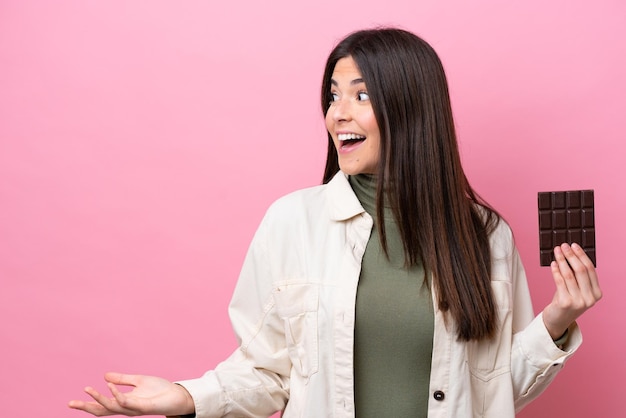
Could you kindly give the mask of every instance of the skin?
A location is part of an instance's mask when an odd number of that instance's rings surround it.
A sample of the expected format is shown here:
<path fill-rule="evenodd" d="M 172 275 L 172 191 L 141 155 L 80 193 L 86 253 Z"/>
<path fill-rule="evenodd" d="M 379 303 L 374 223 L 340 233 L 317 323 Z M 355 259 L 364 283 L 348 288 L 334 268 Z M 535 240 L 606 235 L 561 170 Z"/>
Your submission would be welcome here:
<path fill-rule="evenodd" d="M 602 292 L 600 288 L 597 275 L 593 264 L 582 248 L 577 244 L 564 244 L 554 249 L 555 259 L 551 264 L 551 270 L 556 287 L 554 296 L 550 304 L 544 308 L 543 313 L 544 324 L 553 339 L 559 338 L 574 321 L 588 309 L 595 305 L 602 297 Z"/>
<path fill-rule="evenodd" d="M 95 401 L 87 402 L 76 400 L 70 401 L 68 405 L 71 408 L 84 411 L 96 416 L 123 415 L 129 416 L 150 415 L 164 415 L 169 418 L 194 413 L 195 407 L 190 394 L 181 386 L 158 377 L 122 374 L 118 373 L 105 373 L 105 380 L 113 397 L 106 397 L 91 387 L 86 387 L 85 391 Z M 134 388 L 129 392 L 122 393 L 117 386 L 129 386 Z"/>
<path fill-rule="evenodd" d="M 376 174 L 380 151 L 380 132 L 361 72 L 351 57 L 339 59 L 336 64 L 331 79 L 332 86 L 331 91 L 333 98 L 325 117 L 326 127 L 332 138 L 338 153 L 339 166 L 344 173 L 354 175 L 363 173 Z M 365 136 L 365 141 L 351 146 L 345 146 L 338 137 L 342 133 L 352 133 Z"/>
<path fill-rule="evenodd" d="M 375 174 L 379 156 L 380 133 L 365 86 L 361 79 L 361 74 L 352 58 L 348 57 L 338 61 L 333 74 L 333 101 L 326 115 L 326 126 L 332 137 L 339 156 L 339 164 L 342 171 L 351 175 L 362 173 Z M 195 409 L 192 397 L 183 387 L 158 377 L 107 373 L 105 379 L 113 397 L 108 397 L 88 386 L 84 391 L 94 400 L 89 402 L 77 400 L 70 401 L 68 406 L 97 416 L 118 415 L 134 416 L 143 415 L 164 415 L 172 417 L 194 413 Z M 577 318 L 601 299 L 602 295 L 595 269 L 590 259 L 579 245 L 562 244 L 554 249 L 555 261 L 550 266 L 556 288 L 553 299 L 543 311 L 543 318 L 546 328 L 553 339 L 558 339 Z M 353 133 L 366 136 L 366 141 L 342 151 L 342 143 L 338 138 L 339 133 Z M 132 390 L 123 394 L 117 386 L 131 386 Z"/>

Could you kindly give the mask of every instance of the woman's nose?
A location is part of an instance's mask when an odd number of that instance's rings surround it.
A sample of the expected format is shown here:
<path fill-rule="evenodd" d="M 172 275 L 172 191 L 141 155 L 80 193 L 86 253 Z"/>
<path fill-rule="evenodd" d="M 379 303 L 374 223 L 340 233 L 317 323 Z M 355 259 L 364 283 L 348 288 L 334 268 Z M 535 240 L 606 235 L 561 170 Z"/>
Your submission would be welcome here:
<path fill-rule="evenodd" d="M 350 120 L 351 118 L 351 105 L 349 100 L 340 99 L 340 100 L 335 101 L 331 107 L 332 114 L 333 118 L 336 122 Z"/>

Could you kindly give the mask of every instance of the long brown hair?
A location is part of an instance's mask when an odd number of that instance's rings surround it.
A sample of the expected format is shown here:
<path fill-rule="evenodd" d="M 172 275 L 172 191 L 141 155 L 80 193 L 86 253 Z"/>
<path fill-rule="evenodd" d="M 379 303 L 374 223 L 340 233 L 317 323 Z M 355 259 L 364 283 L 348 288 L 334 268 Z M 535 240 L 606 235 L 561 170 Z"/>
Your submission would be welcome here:
<path fill-rule="evenodd" d="M 381 139 L 377 178 L 377 224 L 383 248 L 387 252 L 383 207 L 385 200 L 390 205 L 401 234 L 407 266 L 423 263 L 427 276 L 431 273 L 438 297 L 438 307 L 452 317 L 457 327 L 458 338 L 465 340 L 490 338 L 495 334 L 497 321 L 495 303 L 490 284 L 491 253 L 488 238 L 501 217 L 472 190 L 462 169 L 445 73 L 437 54 L 429 44 L 410 32 L 392 27 L 354 32 L 341 41 L 332 51 L 327 61 L 322 83 L 321 100 L 323 112 L 327 112 L 331 98 L 331 77 L 338 59 L 349 57 L 353 58 L 362 74 L 380 131 Z M 329 133 L 327 158 L 323 182 L 328 182 L 339 170 L 337 153 Z"/>

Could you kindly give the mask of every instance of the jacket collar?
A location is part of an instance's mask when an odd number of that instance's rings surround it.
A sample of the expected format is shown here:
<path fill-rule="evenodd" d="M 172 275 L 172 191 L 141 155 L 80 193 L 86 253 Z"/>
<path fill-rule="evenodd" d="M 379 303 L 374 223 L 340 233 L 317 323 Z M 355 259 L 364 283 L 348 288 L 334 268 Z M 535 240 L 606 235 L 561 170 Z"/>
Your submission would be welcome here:
<path fill-rule="evenodd" d="M 330 218 L 336 221 L 344 221 L 365 212 L 348 181 L 348 176 L 340 170 L 331 180 L 327 185 L 327 193 L 329 194 Z"/>

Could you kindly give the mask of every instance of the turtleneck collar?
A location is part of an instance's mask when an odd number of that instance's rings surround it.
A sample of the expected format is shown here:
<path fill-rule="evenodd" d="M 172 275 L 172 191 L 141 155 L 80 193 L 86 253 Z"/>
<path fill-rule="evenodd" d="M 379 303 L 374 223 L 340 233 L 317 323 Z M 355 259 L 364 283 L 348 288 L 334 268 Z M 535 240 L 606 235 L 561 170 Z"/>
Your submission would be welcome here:
<path fill-rule="evenodd" d="M 374 219 L 376 216 L 376 192 L 377 178 L 375 175 L 367 174 L 358 174 L 349 176 L 349 182 L 353 190 L 359 201 L 367 213 L 371 215 Z"/>
<path fill-rule="evenodd" d="M 377 203 L 376 199 L 377 181 L 377 176 L 372 174 L 358 174 L 349 176 L 349 182 L 354 192 L 362 206 L 369 215 L 376 220 L 376 209 Z M 384 212 L 385 220 L 385 224 L 394 223 L 393 219 L 393 214 L 391 208 L 388 204 L 385 204 Z"/>

